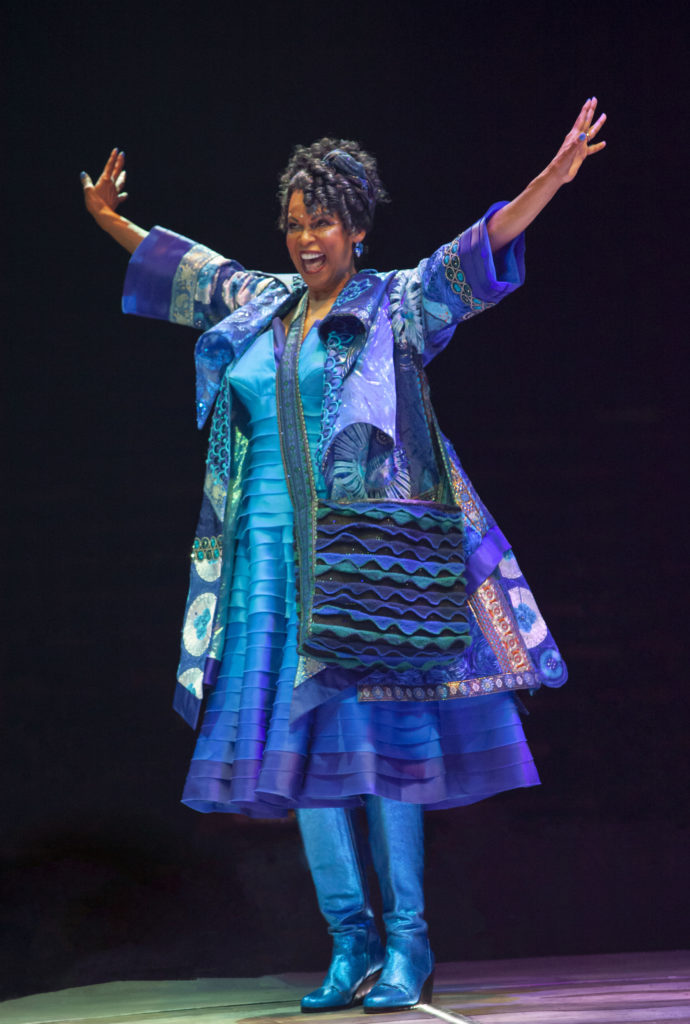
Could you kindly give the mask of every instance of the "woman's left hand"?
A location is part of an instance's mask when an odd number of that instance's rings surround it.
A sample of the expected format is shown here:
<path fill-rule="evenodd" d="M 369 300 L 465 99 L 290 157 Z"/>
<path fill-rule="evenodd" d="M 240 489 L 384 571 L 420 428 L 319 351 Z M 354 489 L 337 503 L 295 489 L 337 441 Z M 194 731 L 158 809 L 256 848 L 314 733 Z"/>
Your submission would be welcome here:
<path fill-rule="evenodd" d="M 594 144 L 593 142 L 606 120 L 606 114 L 601 114 L 594 124 L 593 122 L 598 100 L 594 97 L 587 100 L 583 106 L 572 128 L 566 136 L 558 152 L 551 163 L 551 167 L 562 183 L 569 183 L 574 179 L 585 159 L 603 149 L 606 145 L 605 140 Z"/>
<path fill-rule="evenodd" d="M 592 124 L 598 100 L 592 97 L 585 102 L 572 128 L 565 138 L 557 154 L 547 167 L 527 187 L 523 192 L 510 203 L 498 210 L 488 221 L 487 228 L 492 251 L 496 252 L 515 238 L 527 227 L 550 201 L 563 184 L 572 182 L 585 159 L 605 147 L 605 141 L 592 143 L 606 120 L 606 114 L 601 114 L 596 122 Z"/>

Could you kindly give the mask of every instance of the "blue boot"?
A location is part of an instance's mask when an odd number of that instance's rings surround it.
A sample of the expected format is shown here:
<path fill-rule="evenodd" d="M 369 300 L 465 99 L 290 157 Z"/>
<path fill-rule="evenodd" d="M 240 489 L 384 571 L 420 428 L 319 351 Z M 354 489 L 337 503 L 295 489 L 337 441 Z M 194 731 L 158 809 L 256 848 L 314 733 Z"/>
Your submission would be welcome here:
<path fill-rule="evenodd" d="M 380 979 L 364 1000 L 364 1011 L 371 1013 L 407 1009 L 421 1002 L 429 1002 L 432 996 L 434 962 L 427 936 L 427 926 L 424 920 L 423 878 L 424 856 L 422 811 L 420 806 L 371 796 L 366 798 L 370 845 L 383 899 L 383 914 L 387 935 L 386 951 L 383 970 Z"/>
<path fill-rule="evenodd" d="M 301 1000 L 302 1012 L 316 1012 L 348 1008 L 360 1002 L 373 983 L 383 964 L 383 950 L 375 925 L 353 832 L 350 814 L 341 808 L 298 809 L 297 817 L 321 912 L 328 924 L 333 940 L 333 955 L 329 969 L 322 985 Z"/>

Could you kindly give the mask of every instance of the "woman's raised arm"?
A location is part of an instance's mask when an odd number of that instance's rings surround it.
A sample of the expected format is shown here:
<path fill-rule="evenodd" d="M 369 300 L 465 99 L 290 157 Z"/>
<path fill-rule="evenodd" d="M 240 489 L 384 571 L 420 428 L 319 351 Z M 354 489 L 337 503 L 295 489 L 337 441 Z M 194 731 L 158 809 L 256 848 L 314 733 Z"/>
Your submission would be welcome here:
<path fill-rule="evenodd" d="M 118 206 L 127 197 L 127 193 L 123 191 L 127 174 L 124 168 L 125 153 L 115 148 L 111 153 L 102 172 L 95 185 L 89 175 L 84 171 L 80 174 L 86 208 L 100 227 L 129 252 L 132 254 L 148 233 L 116 212 Z"/>
<path fill-rule="evenodd" d="M 603 149 L 607 143 L 603 141 L 593 144 L 593 140 L 606 120 L 606 114 L 601 114 L 596 123 L 592 124 L 598 100 L 594 97 L 585 102 L 573 126 L 566 136 L 557 154 L 541 174 L 534 179 L 520 195 L 493 215 L 487 225 L 492 251 L 496 252 L 515 238 L 529 225 L 553 197 L 561 186 L 572 181 L 586 158 Z"/>

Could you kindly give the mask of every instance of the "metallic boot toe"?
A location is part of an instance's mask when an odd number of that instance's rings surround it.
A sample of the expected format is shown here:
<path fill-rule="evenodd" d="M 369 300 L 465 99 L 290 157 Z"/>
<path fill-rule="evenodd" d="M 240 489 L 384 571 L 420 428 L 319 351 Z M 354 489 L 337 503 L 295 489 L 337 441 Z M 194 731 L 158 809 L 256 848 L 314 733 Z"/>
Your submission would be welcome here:
<path fill-rule="evenodd" d="M 333 987 L 324 985 L 304 996 L 301 1002 L 301 1011 L 307 1013 L 350 1008 L 354 1003 L 354 996 L 352 992 L 344 992 Z"/>
<path fill-rule="evenodd" d="M 383 951 L 376 930 L 370 929 L 368 933 L 334 937 L 333 957 L 326 977 L 320 987 L 304 996 L 301 1002 L 301 1012 L 313 1012 L 343 1009 L 360 1004 L 378 979 L 383 965 Z"/>
<path fill-rule="evenodd" d="M 418 986 L 412 989 L 398 985 L 392 985 L 384 983 L 377 984 L 365 998 L 363 1008 L 366 1013 L 380 1013 L 410 1009 L 421 1003 L 428 1003 L 432 1000 L 434 971 Z"/>
<path fill-rule="evenodd" d="M 349 986 L 345 988 L 330 983 L 328 975 L 322 986 L 304 996 L 301 1002 L 301 1011 L 306 1013 L 350 1008 L 361 1003 L 376 983 L 381 974 L 381 965 L 370 965 L 364 975 L 358 974 Z"/>

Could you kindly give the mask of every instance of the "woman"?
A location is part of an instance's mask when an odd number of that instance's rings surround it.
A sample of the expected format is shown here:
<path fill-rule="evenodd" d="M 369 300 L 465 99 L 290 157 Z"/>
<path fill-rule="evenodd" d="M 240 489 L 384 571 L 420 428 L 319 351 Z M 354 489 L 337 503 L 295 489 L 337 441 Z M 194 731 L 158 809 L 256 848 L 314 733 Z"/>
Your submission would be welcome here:
<path fill-rule="evenodd" d="M 333 938 L 333 958 L 323 986 L 301 1000 L 304 1012 L 343 1008 L 363 999 L 367 1012 L 405 1008 L 430 998 L 434 964 L 422 912 L 422 809 L 465 805 L 500 791 L 539 782 L 520 725 L 514 690 L 563 683 L 566 670 L 503 534 L 480 501 L 446 441 L 454 498 L 464 513 L 469 645 L 463 655 L 432 671 L 356 671 L 299 654 L 293 535 L 304 526 L 305 503 L 290 500 L 278 431 L 276 385 L 290 354 L 298 373 L 315 489 L 333 500 L 424 496 L 440 484 L 424 427 L 425 382 L 421 366 L 445 345 L 458 322 L 489 307 L 522 282 L 522 232 L 565 182 L 572 181 L 584 160 L 606 144 L 594 141 L 604 121 L 594 98 L 586 102 L 552 162 L 513 202 L 493 206 L 482 220 L 412 270 L 383 274 L 355 269 L 378 202 L 386 198 L 373 158 L 351 142 L 322 139 L 310 147 L 297 147 L 280 181 L 280 223 L 297 276 L 257 273 L 160 227 L 147 233 L 115 212 L 124 194 L 124 154 L 114 149 L 96 185 L 82 173 L 86 206 L 99 225 L 131 253 L 123 301 L 124 311 L 169 319 L 204 330 L 196 347 L 199 426 L 213 410 L 202 511 L 195 541 L 175 708 L 195 726 L 205 685 L 210 691 L 183 801 L 195 809 L 278 817 L 295 808 L 319 903 Z M 383 947 L 373 920 L 350 820 L 350 808 L 365 803 L 373 860 L 381 886 L 387 943 Z M 307 470 L 289 474 L 293 498 Z"/>

